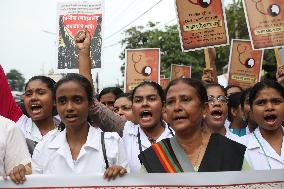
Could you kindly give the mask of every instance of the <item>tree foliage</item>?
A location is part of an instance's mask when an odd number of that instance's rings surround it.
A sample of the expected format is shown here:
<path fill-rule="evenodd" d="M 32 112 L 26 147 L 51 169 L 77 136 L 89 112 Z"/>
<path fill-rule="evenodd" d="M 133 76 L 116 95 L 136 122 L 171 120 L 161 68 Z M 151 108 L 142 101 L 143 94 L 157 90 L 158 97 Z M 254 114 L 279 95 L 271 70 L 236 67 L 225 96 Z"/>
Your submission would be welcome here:
<path fill-rule="evenodd" d="M 25 83 L 25 80 L 22 74 L 15 69 L 11 69 L 9 73 L 6 74 L 7 79 L 12 91 L 22 91 Z"/>
<path fill-rule="evenodd" d="M 125 60 L 125 49 L 148 48 L 160 48 L 161 54 L 161 75 L 166 75 L 166 77 L 170 77 L 170 65 L 173 64 L 188 65 L 192 66 L 192 77 L 196 78 L 200 78 L 203 69 L 205 65 L 204 54 L 204 50 L 199 50 L 192 52 L 182 52 L 181 49 L 177 25 L 167 26 L 162 29 L 158 29 L 159 23 L 148 22 L 147 26 L 140 26 L 132 27 L 124 32 L 125 38 L 121 42 L 121 44 L 124 48 L 120 55 L 121 60 Z M 233 38 L 243 39 L 249 39 L 249 37 L 242 1 L 238 0 L 235 4 L 227 5 L 226 10 L 227 24 L 230 42 Z M 216 66 L 218 75 L 224 72 L 223 68 L 228 64 L 229 61 L 230 45 L 221 47 L 217 47 L 216 50 L 217 55 L 216 60 Z M 273 51 L 269 50 L 265 51 L 263 69 L 268 72 L 267 77 L 272 77 L 276 67 L 276 62 Z M 125 64 L 123 64 L 121 68 L 122 74 L 124 75 Z"/>

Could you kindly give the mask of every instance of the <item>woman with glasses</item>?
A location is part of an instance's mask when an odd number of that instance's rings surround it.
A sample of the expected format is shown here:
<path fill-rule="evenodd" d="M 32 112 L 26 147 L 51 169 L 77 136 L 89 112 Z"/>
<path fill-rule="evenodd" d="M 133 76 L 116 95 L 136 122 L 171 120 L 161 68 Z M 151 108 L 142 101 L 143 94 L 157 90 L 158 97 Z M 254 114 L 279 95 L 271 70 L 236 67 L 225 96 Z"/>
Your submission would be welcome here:
<path fill-rule="evenodd" d="M 225 90 L 221 85 L 217 84 L 210 84 L 206 86 L 206 87 L 208 98 L 208 108 L 205 114 L 204 124 L 207 129 L 213 133 L 218 133 L 230 139 L 237 141 L 239 137 L 228 130 L 226 128 L 224 125 L 228 115 L 228 105 L 227 107 L 228 99 Z"/>
<path fill-rule="evenodd" d="M 169 123 L 175 132 L 175 136 L 171 138 L 165 139 L 153 145 L 144 151 L 139 156 L 139 158 L 148 172 L 153 173 L 166 173 L 189 172 L 204 172 L 227 171 L 238 171 L 242 169 L 245 150 L 245 146 L 240 144 L 225 137 L 218 133 L 212 133 L 203 127 L 202 124 L 204 114 L 209 108 L 211 102 L 207 103 L 208 99 L 206 90 L 200 81 L 186 78 L 182 78 L 171 81 L 166 90 L 166 100 L 165 109 Z M 222 97 L 217 96 L 217 100 L 226 102 Z"/>

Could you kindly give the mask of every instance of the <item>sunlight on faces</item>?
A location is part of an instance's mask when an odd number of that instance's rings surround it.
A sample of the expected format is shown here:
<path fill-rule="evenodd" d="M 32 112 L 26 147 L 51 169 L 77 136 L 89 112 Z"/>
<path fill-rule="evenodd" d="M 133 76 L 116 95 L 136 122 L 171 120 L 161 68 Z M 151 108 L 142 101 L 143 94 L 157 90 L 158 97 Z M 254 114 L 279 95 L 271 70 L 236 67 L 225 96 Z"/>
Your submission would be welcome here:
<path fill-rule="evenodd" d="M 214 86 L 207 89 L 207 93 L 208 97 L 210 96 L 214 97 L 214 102 L 212 103 L 208 102 L 208 107 L 207 105 L 206 112 L 205 121 L 208 127 L 219 128 L 224 127 L 225 120 L 227 119 L 228 112 L 228 108 L 227 103 L 218 102 L 217 98 L 221 96 L 225 96 L 225 94 L 223 90 L 219 87 L 218 86 Z"/>
<path fill-rule="evenodd" d="M 122 117 L 126 118 L 128 120 L 133 122 L 134 120 L 132 110 L 132 102 L 126 97 L 121 97 L 117 99 L 116 100 L 114 104 L 114 109 L 113 111 L 118 114 Z"/>
<path fill-rule="evenodd" d="M 56 105 L 58 113 L 63 123 L 65 124 L 66 128 L 80 128 L 87 125 L 87 118 L 88 114 L 89 106 L 90 105 L 88 101 L 87 94 L 85 90 L 78 82 L 74 81 L 69 81 L 64 83 L 59 86 L 56 92 Z"/>
<path fill-rule="evenodd" d="M 135 121 L 137 123 L 142 127 L 147 128 L 156 126 L 161 120 L 162 112 L 162 102 L 160 97 L 157 91 L 154 87 L 148 85 L 144 85 L 136 89 L 135 93 L 133 95 L 133 100 L 132 109 Z"/>
<path fill-rule="evenodd" d="M 252 107 L 252 113 L 259 127 L 263 129 L 264 130 L 271 130 L 269 131 L 276 130 L 282 127 L 281 126 L 281 125 L 284 120 L 284 100 L 280 93 L 276 90 L 273 88 L 268 88 L 266 87 L 259 91 L 256 96 L 253 102 Z"/>
<path fill-rule="evenodd" d="M 176 133 L 179 133 L 192 130 L 193 129 L 201 126 L 203 115 L 203 109 L 198 95 L 196 89 L 189 85 L 182 82 L 178 82 L 178 83 L 170 87 L 167 93 L 166 100 L 166 105 L 165 109 L 167 114 L 167 119 L 169 123 Z"/>
<path fill-rule="evenodd" d="M 39 80 L 36 80 L 30 81 L 26 88 L 25 92 L 23 96 L 23 101 L 28 114 L 31 118 L 34 121 L 38 121 L 43 120 L 51 116 L 52 116 L 52 112 L 54 107 L 52 92 L 48 87 L 47 84 L 38 79 Z"/>

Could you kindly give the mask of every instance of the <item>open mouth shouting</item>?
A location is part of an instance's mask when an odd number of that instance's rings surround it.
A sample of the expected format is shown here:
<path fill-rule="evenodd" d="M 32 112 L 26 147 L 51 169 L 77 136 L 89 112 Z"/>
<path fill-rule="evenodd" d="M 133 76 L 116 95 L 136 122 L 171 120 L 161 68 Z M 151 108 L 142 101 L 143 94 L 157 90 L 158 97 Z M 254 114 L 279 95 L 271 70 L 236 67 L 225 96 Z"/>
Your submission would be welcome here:
<path fill-rule="evenodd" d="M 145 110 L 141 112 L 140 115 L 141 120 L 144 122 L 150 121 L 152 117 L 152 112 L 148 110 Z"/>
<path fill-rule="evenodd" d="M 277 115 L 273 114 L 266 114 L 264 117 L 264 121 L 267 125 L 271 126 L 275 125 L 275 124 L 277 121 Z"/>
<path fill-rule="evenodd" d="M 210 114 L 213 120 L 216 121 L 223 121 L 224 113 L 223 111 L 219 109 L 214 109 L 216 110 L 212 110 Z"/>
<path fill-rule="evenodd" d="M 37 103 L 32 103 L 30 106 L 31 113 L 35 115 L 41 113 L 43 108 L 41 104 Z"/>

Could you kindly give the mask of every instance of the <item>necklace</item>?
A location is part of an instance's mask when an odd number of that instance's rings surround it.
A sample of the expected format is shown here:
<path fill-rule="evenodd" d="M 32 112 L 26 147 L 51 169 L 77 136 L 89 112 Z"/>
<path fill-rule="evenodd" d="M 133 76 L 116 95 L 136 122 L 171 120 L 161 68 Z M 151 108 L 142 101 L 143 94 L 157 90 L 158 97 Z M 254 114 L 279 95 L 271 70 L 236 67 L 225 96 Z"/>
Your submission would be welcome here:
<path fill-rule="evenodd" d="M 198 150 L 198 154 L 196 160 L 194 162 L 193 167 L 196 172 L 198 171 L 200 164 L 199 162 L 198 164 L 200 157 L 200 156 L 203 146 L 203 138 L 201 133 L 201 143 Z"/>
<path fill-rule="evenodd" d="M 263 152 L 265 156 L 270 169 L 271 170 L 272 169 L 268 159 L 268 157 L 261 143 L 255 133 L 256 132 L 253 132 L 254 136 L 255 137 Z"/>

